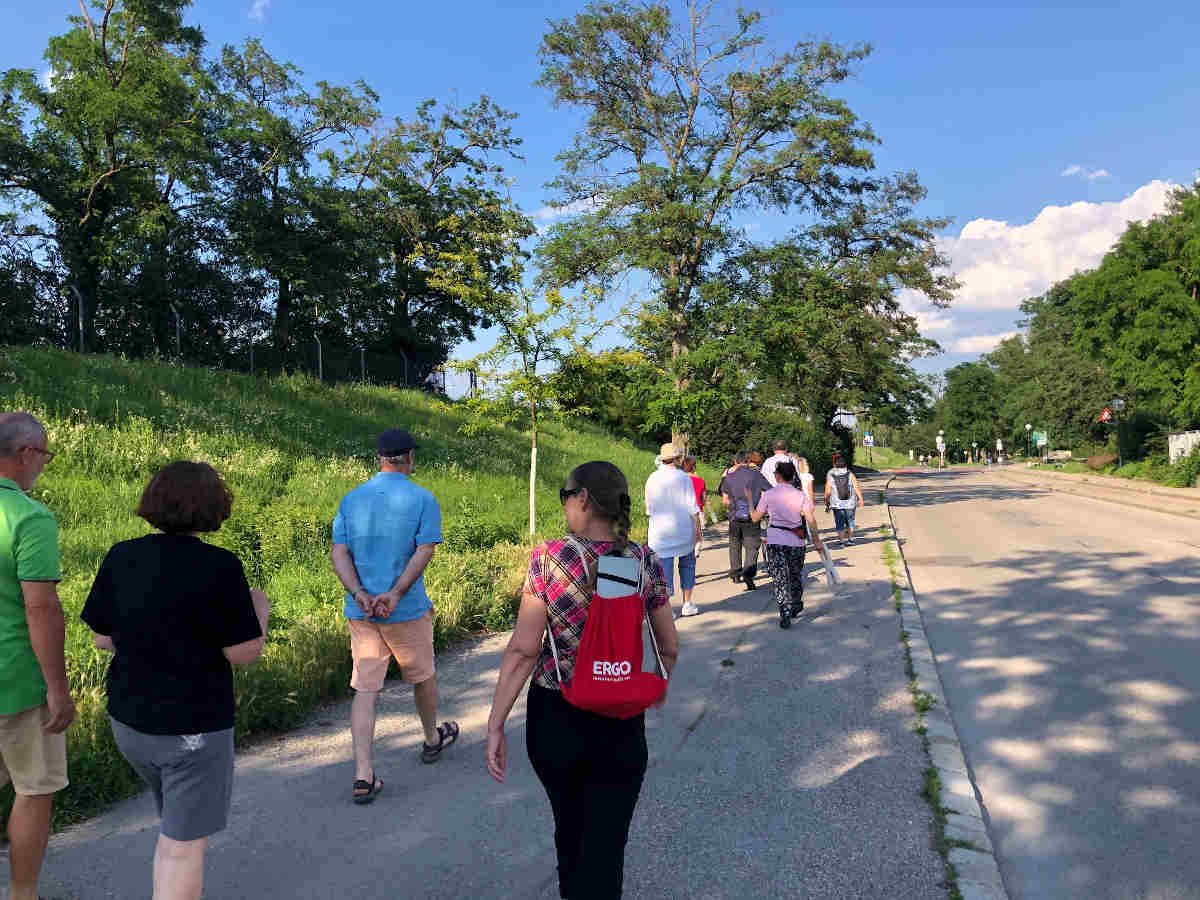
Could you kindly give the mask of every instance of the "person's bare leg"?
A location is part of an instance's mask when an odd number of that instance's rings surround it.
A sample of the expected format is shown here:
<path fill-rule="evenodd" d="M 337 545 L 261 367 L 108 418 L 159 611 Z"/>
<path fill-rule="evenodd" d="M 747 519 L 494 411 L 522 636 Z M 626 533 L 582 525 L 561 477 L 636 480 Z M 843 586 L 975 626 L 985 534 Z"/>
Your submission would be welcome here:
<path fill-rule="evenodd" d="M 437 712 L 438 692 L 436 674 L 425 681 L 414 686 L 414 697 L 417 710 L 424 732 L 424 743 L 430 746 L 436 746 L 439 741 L 439 735 L 437 729 Z"/>
<path fill-rule="evenodd" d="M 693 594 L 693 589 L 689 588 L 681 588 L 683 604 L 686 606 L 691 603 L 691 599 Z"/>
<path fill-rule="evenodd" d="M 48 840 L 54 794 L 36 795 L 19 795 L 15 797 L 8 824 L 9 846 L 11 873 L 10 900 L 37 900 L 37 884 Z"/>
<path fill-rule="evenodd" d="M 376 703 L 378 692 L 356 691 L 352 701 L 351 714 L 351 729 L 355 769 L 355 779 L 370 782 L 373 776 L 373 742 L 376 720 Z"/>
<path fill-rule="evenodd" d="M 153 900 L 200 900 L 203 892 L 203 872 L 207 838 L 179 842 L 160 833 L 155 851 L 153 871 Z"/>

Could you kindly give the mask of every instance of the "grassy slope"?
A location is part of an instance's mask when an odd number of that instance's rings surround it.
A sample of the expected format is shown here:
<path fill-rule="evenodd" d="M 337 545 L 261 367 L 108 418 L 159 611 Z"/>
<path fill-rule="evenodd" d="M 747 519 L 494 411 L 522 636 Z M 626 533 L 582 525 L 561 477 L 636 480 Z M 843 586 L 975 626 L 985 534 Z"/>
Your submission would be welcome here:
<path fill-rule="evenodd" d="M 906 467 L 920 464 L 909 460 L 907 453 L 902 453 L 887 447 L 877 447 L 871 448 L 860 447 L 855 449 L 855 464 L 881 470 Z"/>
<path fill-rule="evenodd" d="M 316 704 L 345 692 L 349 674 L 348 642 L 341 617 L 342 593 L 327 559 L 331 521 L 340 497 L 374 473 L 374 436 L 387 427 L 406 427 L 419 437 L 415 480 L 435 493 L 443 509 L 445 540 L 425 576 L 435 608 L 438 646 L 466 633 L 509 625 L 528 556 L 528 436 L 472 419 L 463 409 L 420 393 L 359 385 L 325 386 L 304 377 L 269 378 L 27 348 L 0 348 L 0 409 L 30 411 L 47 423 L 56 457 L 33 493 L 54 511 L 60 523 L 64 578 L 60 591 L 68 616 L 68 666 L 80 714 L 69 735 L 72 786 L 60 799 L 57 820 L 77 820 L 132 792 L 138 783 L 115 749 L 104 710 L 103 686 L 108 656 L 91 647 L 89 631 L 77 620 L 95 571 L 112 543 L 147 533 L 148 526 L 132 514 L 143 486 L 155 470 L 174 458 L 205 459 L 225 475 L 235 493 L 234 515 L 211 540 L 239 553 L 253 585 L 264 587 L 275 602 L 268 650 L 258 664 L 237 670 L 238 738 L 297 725 Z M 653 467 L 653 453 L 616 439 L 586 423 L 548 426 L 539 443 L 538 536 L 562 531 L 557 491 L 572 466 L 591 459 L 610 459 L 626 473 L 634 503 L 634 533 L 645 535 L 641 486 Z M 714 487 L 719 473 L 704 467 L 700 474 Z"/>

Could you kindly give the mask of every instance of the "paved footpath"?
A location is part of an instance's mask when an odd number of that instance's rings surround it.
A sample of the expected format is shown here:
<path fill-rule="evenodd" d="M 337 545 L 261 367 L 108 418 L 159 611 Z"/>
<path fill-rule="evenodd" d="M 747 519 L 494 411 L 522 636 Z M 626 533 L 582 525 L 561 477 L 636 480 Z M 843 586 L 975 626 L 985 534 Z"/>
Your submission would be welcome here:
<path fill-rule="evenodd" d="M 682 652 L 665 709 L 647 714 L 651 761 L 627 851 L 627 898 L 945 898 L 943 864 L 932 848 L 931 813 L 920 795 L 926 759 L 916 734 L 885 565 L 881 560 L 883 508 L 873 502 L 883 481 L 863 480 L 870 505 L 858 513 L 861 538 L 854 547 L 833 551 L 845 581 L 834 597 L 810 562 L 808 609 L 789 631 L 780 630 L 768 583 L 751 593 L 728 581 L 726 538 L 713 530 L 700 560 L 699 616 L 679 620 Z M 304 728 L 239 754 L 230 827 L 213 839 L 207 866 L 207 898 L 240 898 L 552 898 L 557 896 L 550 807 L 524 752 L 524 699 L 509 718 L 510 774 L 505 786 L 488 778 L 484 764 L 485 725 L 506 634 L 474 641 L 438 659 L 443 717 L 460 721 L 463 735 L 435 766 L 422 765 L 410 687 L 390 682 L 380 700 L 376 765 L 388 786 L 373 806 L 357 807 L 348 800 L 352 773 L 346 701 L 326 707 Z M 147 898 L 157 826 L 151 800 L 144 794 L 87 823 L 53 837 L 41 893 L 48 898 Z"/>

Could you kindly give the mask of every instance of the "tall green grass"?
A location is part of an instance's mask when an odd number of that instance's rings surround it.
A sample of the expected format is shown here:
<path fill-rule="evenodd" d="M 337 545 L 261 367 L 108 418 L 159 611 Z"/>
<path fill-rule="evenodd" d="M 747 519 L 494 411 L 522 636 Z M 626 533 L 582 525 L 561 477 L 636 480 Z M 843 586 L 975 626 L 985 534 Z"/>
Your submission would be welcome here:
<path fill-rule="evenodd" d="M 263 377 L 30 348 L 0 348 L 0 409 L 30 411 L 48 425 L 51 447 L 58 453 L 33 492 L 59 519 L 64 578 L 59 590 L 68 616 L 68 673 L 80 714 L 68 735 L 71 787 L 60 796 L 55 816 L 59 824 L 83 819 L 137 789 L 137 780 L 115 748 L 105 712 L 104 681 L 109 655 L 91 647 L 89 630 L 77 619 L 99 564 L 112 543 L 145 534 L 150 528 L 132 513 L 151 474 L 170 460 L 206 459 L 225 476 L 236 496 L 232 516 L 210 540 L 239 554 L 252 584 L 263 587 L 275 602 L 268 646 L 260 662 L 236 670 L 238 740 L 298 725 L 317 704 L 346 693 L 350 666 L 340 587 L 328 561 L 331 523 L 339 498 L 375 473 L 374 439 L 381 430 L 404 426 L 420 440 L 413 479 L 433 492 L 442 507 L 445 538 L 425 576 L 435 607 L 435 642 L 439 648 L 468 633 L 511 626 L 528 557 L 528 434 L 476 419 L 462 407 L 421 393 L 366 385 L 324 385 L 304 376 Z M 635 537 L 646 529 L 641 486 L 653 468 L 653 453 L 583 423 L 547 425 L 539 440 L 537 538 L 564 530 L 557 492 L 571 467 L 591 459 L 608 459 L 624 470 L 632 489 Z M 714 488 L 719 473 L 703 465 L 700 473 Z M 11 792 L 0 801 L 0 813 L 11 803 Z"/>
<path fill-rule="evenodd" d="M 855 453 L 855 464 L 880 470 L 896 468 L 903 468 L 920 464 L 909 459 L 908 454 L 888 447 L 877 446 L 873 448 L 856 448 Z"/>

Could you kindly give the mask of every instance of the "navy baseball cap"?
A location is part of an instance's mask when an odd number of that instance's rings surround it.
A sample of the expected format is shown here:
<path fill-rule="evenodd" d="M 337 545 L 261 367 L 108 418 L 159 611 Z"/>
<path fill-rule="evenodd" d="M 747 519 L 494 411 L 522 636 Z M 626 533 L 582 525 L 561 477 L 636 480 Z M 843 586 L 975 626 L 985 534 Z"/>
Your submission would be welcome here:
<path fill-rule="evenodd" d="M 377 442 L 378 455 L 385 457 L 399 456 L 419 446 L 411 433 L 402 429 L 389 429 L 380 435 Z"/>

